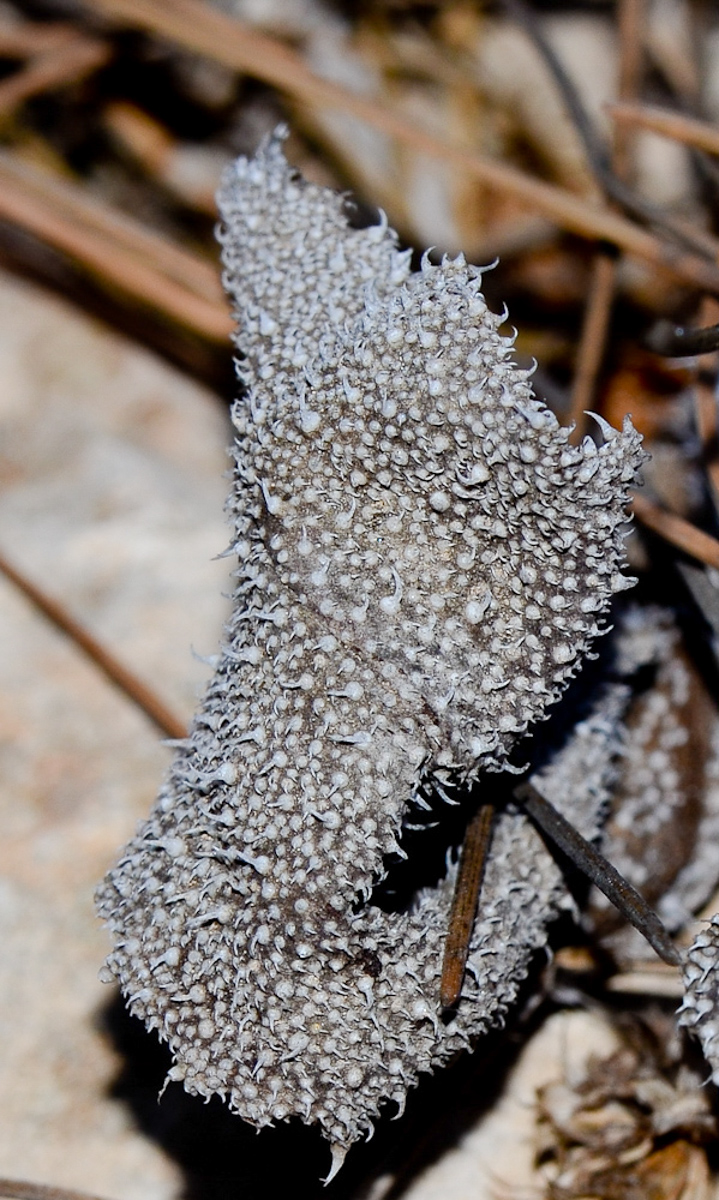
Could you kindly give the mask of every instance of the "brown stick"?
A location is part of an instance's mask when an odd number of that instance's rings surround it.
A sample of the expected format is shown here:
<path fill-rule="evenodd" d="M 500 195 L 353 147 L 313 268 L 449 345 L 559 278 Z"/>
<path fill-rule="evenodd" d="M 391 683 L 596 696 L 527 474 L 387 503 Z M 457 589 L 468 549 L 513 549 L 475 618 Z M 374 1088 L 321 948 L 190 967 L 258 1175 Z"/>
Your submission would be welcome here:
<path fill-rule="evenodd" d="M 73 219 L 78 224 L 99 234 L 165 273 L 175 282 L 208 300 L 219 302 L 224 301 L 218 271 L 214 264 L 182 247 L 91 194 L 89 190 L 28 164 L 16 154 L 0 151 L 0 166 L 3 183 L 13 184 L 55 211 Z"/>
<path fill-rule="evenodd" d="M 0 570 L 52 623 L 69 637 L 105 674 L 116 685 L 158 726 L 165 735 L 173 739 L 185 738 L 187 731 L 186 723 L 167 707 L 152 690 L 127 668 L 74 618 L 60 603 L 41 589 L 4 556 L 0 552 Z"/>
<path fill-rule="evenodd" d="M 645 129 L 671 139 L 715 155 L 719 155 L 719 129 L 703 121 L 688 117 L 670 110 L 652 106 L 632 103 L 618 102 L 606 104 L 604 108 L 617 124 L 639 129 Z"/>
<path fill-rule="evenodd" d="M 540 829 L 592 883 L 596 885 L 626 919 L 643 935 L 655 951 L 664 961 L 673 966 L 681 965 L 682 956 L 672 942 L 668 932 L 659 918 L 636 889 L 620 875 L 608 860 L 569 823 L 566 819 L 530 782 L 516 788 L 513 795 L 526 813 Z"/>
<path fill-rule="evenodd" d="M 616 261 L 600 251 L 594 258 L 592 274 L 577 356 L 570 405 L 570 418 L 574 425 L 572 440 L 575 444 L 581 440 L 586 428 L 586 412 L 592 406 L 598 379 L 605 353 L 616 283 L 617 267 Z M 634 98 L 639 87 L 643 62 L 642 32 L 645 16 L 646 0 L 621 0 L 619 7 L 620 58 L 619 67 L 619 96 L 623 99 Z M 630 171 L 631 136 L 627 131 L 617 129 L 615 135 L 612 156 L 612 168 L 619 179 L 626 180 Z"/>
<path fill-rule="evenodd" d="M 196 0 L 111 0 L 93 0 L 92 11 L 146 30 L 265 82 L 313 106 L 349 113 L 421 152 L 439 158 L 482 180 L 487 185 L 512 196 L 562 227 L 582 237 L 608 241 L 701 289 L 719 291 L 719 271 L 713 264 L 661 240 L 605 207 L 595 207 L 564 189 L 534 179 L 518 169 L 452 146 L 419 128 L 383 103 L 354 93 L 311 72 L 299 54 L 278 41 Z"/>
<path fill-rule="evenodd" d="M 0 216 L 14 222 L 69 255 L 104 281 L 108 280 L 141 303 L 153 306 L 161 313 L 213 341 L 227 343 L 232 329 L 232 320 L 221 297 L 218 275 L 206 261 L 174 246 L 106 207 L 85 199 L 80 191 L 18 161 L 13 155 L 0 153 Z M 216 301 L 207 296 L 212 290 L 217 297 Z"/>
<path fill-rule="evenodd" d="M 443 1009 L 452 1009 L 458 1002 L 465 973 L 468 953 L 489 846 L 495 809 L 491 803 L 480 806 L 467 827 L 462 848 L 450 914 L 448 932 L 445 945 L 440 986 L 440 1003 Z"/>
<path fill-rule="evenodd" d="M 19 1180 L 13 1180 L 2 1178 L 0 1182 L 0 1196 L 9 1200 L 98 1200 L 95 1196 L 86 1193 L 54 1186 Z"/>
<path fill-rule="evenodd" d="M 54 1186 L 18 1180 L 13 1180 L 2 1178 L 0 1182 L 0 1196 L 9 1200 L 98 1200 L 95 1196 L 86 1193 Z"/>
<path fill-rule="evenodd" d="M 28 61 L 22 68 L 0 82 L 0 113 L 5 117 L 23 102 L 38 93 L 76 81 L 105 65 L 112 53 L 109 43 L 79 35 L 68 27 L 62 26 L 65 36 L 57 36 L 57 44 L 28 55 Z"/>
<path fill-rule="evenodd" d="M 619 0 L 618 13 L 620 46 L 618 91 L 619 101 L 634 101 L 639 93 L 644 64 L 644 42 L 643 38 L 646 21 L 647 0 Z M 623 127 L 615 129 L 612 164 L 616 174 L 625 181 L 629 179 L 634 136 L 631 130 Z"/>
<path fill-rule="evenodd" d="M 572 386 L 569 419 L 575 425 L 570 439 L 576 444 L 581 440 L 586 428 L 586 413 L 592 406 L 598 376 L 604 356 L 613 303 L 616 277 L 616 261 L 607 254 L 599 253 L 594 257 L 588 296 L 585 309 Z"/>
<path fill-rule="evenodd" d="M 661 508 L 635 493 L 632 503 L 634 512 L 638 520 L 645 526 L 685 553 L 711 567 L 719 570 L 719 541 L 682 518 Z"/>

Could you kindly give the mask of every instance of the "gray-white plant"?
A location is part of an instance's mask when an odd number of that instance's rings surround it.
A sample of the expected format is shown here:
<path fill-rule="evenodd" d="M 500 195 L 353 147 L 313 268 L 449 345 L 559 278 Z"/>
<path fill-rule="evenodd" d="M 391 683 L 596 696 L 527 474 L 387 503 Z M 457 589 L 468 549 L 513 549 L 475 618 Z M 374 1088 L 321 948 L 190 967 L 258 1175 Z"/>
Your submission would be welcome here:
<path fill-rule="evenodd" d="M 481 291 L 481 271 L 459 258 L 413 272 L 385 221 L 365 229 L 350 228 L 341 196 L 305 182 L 288 166 L 277 134 L 250 161 L 241 157 L 227 173 L 220 196 L 225 284 L 235 304 L 242 395 L 234 405 L 235 469 L 229 507 L 237 565 L 233 609 L 215 675 L 152 813 L 100 887 L 98 904 L 115 940 L 108 964 L 134 1011 L 168 1043 L 176 1060 L 170 1075 L 201 1096 L 216 1093 L 258 1127 L 295 1114 L 320 1125 L 333 1146 L 335 1167 L 389 1099 L 401 1108 L 410 1086 L 493 1026 L 502 1025 L 550 917 L 571 903 L 558 868 L 526 817 L 510 807 L 498 817 L 459 1006 L 452 1020 L 440 1021 L 438 989 L 454 869 L 403 912 L 385 912 L 370 899 L 399 843 L 404 818 L 432 792 L 447 796 L 506 768 L 513 748 L 559 698 L 600 632 L 613 594 L 624 589 L 622 537 L 627 491 L 641 461 L 640 439 L 627 420 L 621 433 L 601 422 L 604 441 L 576 445 L 534 394 Z M 610 685 L 535 781 L 588 837 L 599 828 L 627 688 Z"/>

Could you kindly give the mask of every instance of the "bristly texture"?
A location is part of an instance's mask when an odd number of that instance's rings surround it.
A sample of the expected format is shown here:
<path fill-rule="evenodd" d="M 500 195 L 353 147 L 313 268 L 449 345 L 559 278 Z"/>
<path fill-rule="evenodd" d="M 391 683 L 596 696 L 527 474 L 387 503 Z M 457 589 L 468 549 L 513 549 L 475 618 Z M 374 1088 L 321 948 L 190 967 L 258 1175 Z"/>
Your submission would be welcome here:
<path fill-rule="evenodd" d="M 719 914 L 715 914 L 707 925 L 698 935 L 687 953 L 683 973 L 685 994 L 679 1013 L 679 1023 L 689 1029 L 699 1039 L 705 1057 L 711 1068 L 713 1082 L 719 1086 Z"/>
<path fill-rule="evenodd" d="M 627 653 L 642 653 L 645 666 L 643 688 L 639 688 L 626 715 L 620 769 L 603 838 L 603 852 L 624 877 L 639 890 L 673 934 L 688 925 L 696 911 L 706 903 L 719 882 L 719 863 L 716 850 L 719 838 L 719 722 L 713 697 L 682 647 L 680 632 L 673 613 L 659 608 L 634 607 L 625 614 L 616 668 L 627 677 L 632 672 Z M 601 893 L 595 893 L 588 907 L 595 933 L 617 961 L 628 964 L 647 955 L 646 942 L 636 930 L 628 926 Z"/>
<path fill-rule="evenodd" d="M 349 229 L 340 197 L 303 181 L 288 167 L 276 136 L 251 161 L 239 159 L 220 192 L 226 286 L 235 301 L 243 397 L 235 404 L 236 475 L 229 504 L 239 562 L 233 610 L 219 667 L 153 813 L 101 887 L 98 904 L 116 939 L 108 964 L 136 1012 L 168 1041 L 177 1059 L 171 1075 L 202 1096 L 218 1092 L 244 1117 L 260 1126 L 294 1114 L 320 1125 L 335 1147 L 335 1164 L 390 1098 L 402 1106 L 409 1086 L 492 1025 L 501 1024 L 553 912 L 569 903 L 559 870 L 524 817 L 508 810 L 498 821 L 457 1018 L 438 1020 L 439 978 L 453 876 L 419 893 L 408 912 L 385 912 L 368 901 L 413 801 L 503 768 L 515 743 L 559 696 L 597 634 L 613 593 L 623 588 L 621 536 L 627 490 L 641 459 L 638 436 L 628 422 L 621 434 L 602 424 L 605 443 L 574 446 L 510 359 L 511 344 L 483 300 L 480 271 L 459 259 L 413 273 L 387 225 Z M 606 796 L 609 754 L 627 689 L 614 684 L 537 781 L 589 837 Z"/>

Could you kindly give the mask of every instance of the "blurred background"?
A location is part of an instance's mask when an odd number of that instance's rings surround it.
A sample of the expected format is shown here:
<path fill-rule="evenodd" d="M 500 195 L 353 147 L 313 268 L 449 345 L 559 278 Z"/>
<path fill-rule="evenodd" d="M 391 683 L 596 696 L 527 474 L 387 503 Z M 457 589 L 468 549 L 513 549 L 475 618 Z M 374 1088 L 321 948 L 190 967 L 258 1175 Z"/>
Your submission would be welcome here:
<path fill-rule="evenodd" d="M 224 165 L 284 121 L 290 128 L 287 156 L 309 179 L 353 195 L 352 220 L 373 222 L 382 207 L 404 246 L 496 265 L 484 276 L 488 302 L 517 328 L 517 359 L 535 365 L 535 389 L 581 437 L 591 409 L 617 425 L 630 412 L 652 453 L 639 506 L 631 564 L 643 572 L 676 555 L 687 563 L 700 616 L 710 630 L 718 627 L 716 340 L 693 335 L 719 321 L 719 10 L 710 0 L 567 0 L 561 3 L 360 0 L 0 0 L 0 1174 L 18 1180 L 0 1193 L 43 1200 L 26 1181 L 124 1200 L 282 1195 L 440 1198 L 524 1197 L 703 1200 L 715 1194 L 716 1139 L 708 1090 L 700 1097 L 662 1066 L 679 1061 L 671 1019 L 677 985 L 654 966 L 616 974 L 609 1003 L 576 1001 L 587 961 L 564 954 L 567 979 L 551 981 L 552 1016 L 528 1008 L 521 1034 L 422 1087 L 402 1122 L 382 1122 L 373 1145 L 355 1150 L 336 1183 L 322 1192 L 327 1153 L 314 1131 L 294 1127 L 255 1135 L 216 1103 L 204 1107 L 171 1088 L 157 1105 L 167 1059 L 96 977 L 108 945 L 93 915 L 92 889 L 152 802 L 170 752 L 163 740 L 182 736 L 218 645 L 230 586 L 223 516 L 233 383 L 231 322 L 220 279 L 214 194 Z M 625 1154 L 625 1173 L 556 1178 L 578 1146 L 608 1170 Z M 591 1052 L 616 1065 L 592 1077 Z M 641 1012 L 643 1042 L 624 1028 Z"/>

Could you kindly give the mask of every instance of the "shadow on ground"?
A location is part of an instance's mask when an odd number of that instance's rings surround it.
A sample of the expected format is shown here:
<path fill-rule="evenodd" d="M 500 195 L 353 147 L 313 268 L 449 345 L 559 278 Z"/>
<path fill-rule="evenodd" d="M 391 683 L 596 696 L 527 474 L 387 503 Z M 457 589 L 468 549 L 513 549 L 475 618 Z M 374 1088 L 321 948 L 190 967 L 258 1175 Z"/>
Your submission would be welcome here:
<path fill-rule="evenodd" d="M 316 1128 L 293 1121 L 259 1132 L 231 1113 L 217 1097 L 207 1102 L 187 1094 L 179 1084 L 171 1084 L 158 1100 L 171 1059 L 168 1051 L 139 1021 L 128 1014 L 119 995 L 100 1014 L 101 1027 L 124 1062 L 111 1088 L 111 1097 L 129 1107 L 138 1127 L 178 1164 L 185 1176 L 184 1200 L 271 1200 L 286 1196 L 296 1200 L 356 1200 L 371 1193 L 381 1176 L 388 1181 L 380 1194 L 398 1198 L 418 1172 L 446 1151 L 493 1104 L 519 1048 L 517 1039 L 494 1035 L 472 1055 L 462 1055 L 454 1065 L 431 1077 L 426 1076 L 410 1096 L 404 1116 L 393 1122 L 390 1111 L 378 1123 L 372 1140 L 354 1147 L 337 1178 L 326 1188 L 321 1182 L 330 1165 L 330 1150 Z"/>

